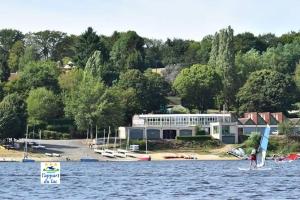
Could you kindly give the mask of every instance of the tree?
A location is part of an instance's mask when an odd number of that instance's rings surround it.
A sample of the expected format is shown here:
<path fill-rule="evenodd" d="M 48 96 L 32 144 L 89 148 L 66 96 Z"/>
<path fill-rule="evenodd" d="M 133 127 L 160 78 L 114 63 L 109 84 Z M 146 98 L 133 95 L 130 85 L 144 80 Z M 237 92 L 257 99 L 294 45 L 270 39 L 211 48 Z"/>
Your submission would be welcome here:
<path fill-rule="evenodd" d="M 129 31 L 125 33 L 122 33 L 120 37 L 114 44 L 111 53 L 110 51 L 110 56 L 112 64 L 116 67 L 116 71 L 121 72 L 125 71 L 128 69 L 138 69 L 142 71 L 144 70 L 144 59 L 145 55 L 144 50 L 144 39 L 139 36 L 136 32 L 132 31 Z"/>
<path fill-rule="evenodd" d="M 102 82 L 95 78 L 89 73 L 85 72 L 82 79 L 78 85 L 77 85 L 69 91 L 64 98 L 65 112 L 68 117 L 73 118 L 79 130 L 84 130 L 89 129 L 97 123 L 95 122 L 101 121 L 99 118 L 99 110 L 101 110 L 101 98 L 105 92 L 105 88 Z"/>
<path fill-rule="evenodd" d="M 172 39 L 174 40 L 167 39 L 167 40 L 164 45 L 162 51 L 162 61 L 164 65 L 173 64 L 183 63 L 184 61 L 184 54 L 187 50 L 189 46 L 189 45 L 188 41 L 185 41 L 181 39 Z"/>
<path fill-rule="evenodd" d="M 223 90 L 222 88 L 220 99 L 221 99 L 220 106 L 223 104 L 225 105 L 227 109 L 231 106 L 235 106 L 235 95 L 237 91 L 237 78 L 236 69 L 234 63 L 235 58 L 233 38 L 233 30 L 230 26 L 226 29 L 223 29 L 216 33 L 212 43 L 212 48 L 210 56 L 209 65 L 216 69 L 222 80 Z"/>
<path fill-rule="evenodd" d="M 0 83 L 7 81 L 10 75 L 9 66 L 8 68 L 7 59 L 5 57 L 5 53 L 3 53 L 3 49 L 2 51 L 0 47 Z"/>
<path fill-rule="evenodd" d="M 282 73 L 289 74 L 293 74 L 295 70 L 296 65 L 300 58 L 300 43 L 295 41 L 295 42 L 283 45 L 277 45 L 279 46 L 273 48 L 269 48 L 267 51 L 262 54 L 262 58 L 263 64 L 265 69 L 270 69 L 275 70 Z"/>
<path fill-rule="evenodd" d="M 24 67 L 30 62 L 35 62 L 39 60 L 40 58 L 40 56 L 36 47 L 34 46 L 29 46 L 25 48 L 24 53 L 19 59 L 19 64 L 18 69 L 23 70 Z"/>
<path fill-rule="evenodd" d="M 62 44 L 66 37 L 66 33 L 65 33 L 57 31 L 44 30 L 46 31 L 41 31 L 34 33 L 30 33 L 26 35 L 26 39 L 27 45 L 33 46 L 37 47 L 38 51 L 38 52 L 41 56 L 41 58 L 45 60 L 49 59 L 49 58 L 54 60 L 58 58 L 54 55 L 57 54 L 57 47 L 61 44 Z"/>
<path fill-rule="evenodd" d="M 99 50 L 102 52 L 104 52 L 104 45 L 100 43 L 100 39 L 98 35 L 95 33 L 91 27 L 87 27 L 89 28 L 82 34 L 79 37 L 76 44 L 75 45 L 75 55 L 74 60 L 77 64 L 79 67 L 84 68 L 86 64 L 89 57 L 91 57 L 94 52 L 94 51 Z"/>
<path fill-rule="evenodd" d="M 116 86 L 120 92 L 120 94 L 122 97 L 122 101 L 125 108 L 125 113 L 126 123 L 130 123 L 131 119 L 134 114 L 146 113 L 151 112 L 159 112 L 161 106 L 165 106 L 167 102 L 165 98 L 166 95 L 169 90 L 169 86 L 164 80 L 163 78 L 158 75 L 147 70 L 144 74 L 139 71 L 140 70 L 132 69 L 122 73 L 121 73 L 119 81 Z"/>
<path fill-rule="evenodd" d="M 182 99 L 184 105 L 190 109 L 197 109 L 203 113 L 209 108 L 213 107 L 214 99 L 219 90 L 221 86 L 221 81 L 219 76 L 213 68 L 209 66 L 197 64 L 182 70 L 175 80 L 173 86 L 178 93 Z"/>
<path fill-rule="evenodd" d="M 117 80 L 117 72 L 114 71 L 114 69 L 111 69 L 110 65 L 104 61 L 103 55 L 99 50 L 95 51 L 93 55 L 89 58 L 85 67 L 85 70 L 92 74 L 95 77 L 102 81 L 107 85 L 112 85 L 112 83 L 116 78 Z"/>
<path fill-rule="evenodd" d="M 263 69 L 263 65 L 260 53 L 256 50 L 255 49 L 251 49 L 251 50 L 245 53 L 238 52 L 235 57 L 235 64 L 237 72 L 239 79 L 239 85 L 242 86 L 246 81 L 251 73 L 255 71 Z"/>
<path fill-rule="evenodd" d="M 154 73 L 150 70 L 146 70 L 144 73 L 147 82 L 146 85 L 145 96 L 143 104 L 148 112 L 154 111 L 155 112 L 160 112 L 161 107 L 165 107 L 166 106 L 168 102 L 166 98 L 165 98 L 170 90 L 170 85 L 165 81 L 163 77 L 156 73 Z"/>
<path fill-rule="evenodd" d="M 14 72 L 18 71 L 19 68 L 20 58 L 23 56 L 25 48 L 24 45 L 25 44 L 21 41 L 17 41 L 12 47 L 9 52 L 9 55 L 8 64 L 11 71 Z"/>
<path fill-rule="evenodd" d="M 158 68 L 163 66 L 162 63 L 162 47 L 163 45 L 161 40 L 159 40 L 145 39 L 145 67 L 148 68 Z"/>
<path fill-rule="evenodd" d="M 249 111 L 268 112 L 286 112 L 292 105 L 295 101 L 295 84 L 290 76 L 274 71 L 268 70 L 261 70 L 252 73 L 247 81 L 243 87 L 238 91 L 237 98 L 240 106 L 240 110 L 245 112 Z"/>
<path fill-rule="evenodd" d="M 28 117 L 29 124 L 34 125 L 40 125 L 45 123 L 49 120 L 58 117 L 61 113 L 62 108 L 61 107 L 58 99 L 59 99 L 57 95 L 56 95 L 51 91 L 43 87 L 35 89 L 34 89 L 30 91 L 28 97 L 26 101 L 27 105 Z"/>
<path fill-rule="evenodd" d="M 252 49 L 256 49 L 257 42 L 258 42 L 257 38 L 253 34 L 249 32 L 245 32 L 245 33 L 238 34 L 235 36 L 234 37 L 234 46 L 235 52 L 240 52 L 245 53 L 250 50 Z"/>
<path fill-rule="evenodd" d="M 84 75 L 84 71 L 81 69 L 77 68 L 72 70 L 67 73 L 61 73 L 58 79 L 60 88 L 61 88 L 63 92 L 69 93 L 73 90 L 76 90 L 77 86 L 79 85 L 82 80 Z"/>
<path fill-rule="evenodd" d="M 3 51 L 2 53 L 6 56 L 4 57 L 8 57 L 9 51 L 15 42 L 16 42 L 23 39 L 24 37 L 24 36 L 20 31 L 12 29 L 1 29 L 0 32 L 0 49 L 4 50 Z"/>
<path fill-rule="evenodd" d="M 212 44 L 213 36 L 211 35 L 207 35 L 209 36 L 205 36 L 201 41 L 200 44 L 200 48 L 197 52 L 197 56 L 199 60 L 199 63 L 202 64 L 207 64 L 209 60 Z"/>
<path fill-rule="evenodd" d="M 6 96 L 0 103 L 0 137 L 1 139 L 8 138 L 17 138 L 23 137 L 24 133 L 26 129 L 26 108 L 25 103 L 22 98 L 18 94 L 14 93 Z"/>
<path fill-rule="evenodd" d="M 58 82 L 58 78 L 59 72 L 55 62 L 48 61 L 40 61 L 36 62 L 31 62 L 26 65 L 23 70 L 20 74 L 20 76 L 16 83 L 18 88 L 19 92 L 27 93 L 32 89 L 40 87 L 45 87 L 57 93 L 59 90 Z"/>
<path fill-rule="evenodd" d="M 296 66 L 294 79 L 295 81 L 295 83 L 298 89 L 299 92 L 300 90 L 300 64 L 299 62 Z"/>
<path fill-rule="evenodd" d="M 129 91 L 128 90 L 127 97 L 132 97 L 132 95 L 135 95 L 135 98 L 133 98 L 134 104 L 137 107 L 132 108 L 128 108 L 128 110 L 132 110 L 132 114 L 139 114 L 144 112 L 145 111 L 146 113 L 146 108 L 144 104 L 147 90 L 146 89 L 147 80 L 145 76 L 139 70 L 135 69 L 132 69 L 127 71 L 120 74 L 120 77 L 118 82 L 117 85 L 120 89 L 125 91 L 128 89 L 133 89 Z"/>

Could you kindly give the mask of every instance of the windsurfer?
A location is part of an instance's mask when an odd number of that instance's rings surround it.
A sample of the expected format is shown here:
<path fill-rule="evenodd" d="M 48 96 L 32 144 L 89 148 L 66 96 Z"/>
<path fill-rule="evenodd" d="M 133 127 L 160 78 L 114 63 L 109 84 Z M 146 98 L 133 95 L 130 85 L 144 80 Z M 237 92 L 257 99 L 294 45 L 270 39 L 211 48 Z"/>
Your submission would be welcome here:
<path fill-rule="evenodd" d="M 257 162 L 256 149 L 252 149 L 251 154 L 249 160 L 250 158 L 250 168 L 256 168 L 257 166 Z"/>

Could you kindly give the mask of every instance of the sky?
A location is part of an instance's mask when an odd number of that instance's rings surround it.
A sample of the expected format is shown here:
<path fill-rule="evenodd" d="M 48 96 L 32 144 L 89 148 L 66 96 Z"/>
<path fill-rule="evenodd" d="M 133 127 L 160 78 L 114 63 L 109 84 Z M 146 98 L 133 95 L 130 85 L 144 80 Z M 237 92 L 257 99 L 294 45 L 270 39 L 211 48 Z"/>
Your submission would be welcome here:
<path fill-rule="evenodd" d="M 247 31 L 256 34 L 273 33 L 279 36 L 290 31 L 300 31 L 300 17 L 299 12 L 300 4 L 300 0 L 0 0 L 0 29 L 5 28 L 10 28 L 17 29 L 23 32 L 34 32 L 44 30 L 56 30 L 78 35 L 85 31 L 90 25 L 98 34 L 105 35 L 111 35 L 115 30 L 120 31 L 134 30 L 140 35 L 144 37 L 159 39 L 174 38 L 191 39 L 199 41 L 205 36 L 209 34 L 213 34 L 217 31 L 230 25 L 234 29 L 235 34 L 242 33 Z"/>

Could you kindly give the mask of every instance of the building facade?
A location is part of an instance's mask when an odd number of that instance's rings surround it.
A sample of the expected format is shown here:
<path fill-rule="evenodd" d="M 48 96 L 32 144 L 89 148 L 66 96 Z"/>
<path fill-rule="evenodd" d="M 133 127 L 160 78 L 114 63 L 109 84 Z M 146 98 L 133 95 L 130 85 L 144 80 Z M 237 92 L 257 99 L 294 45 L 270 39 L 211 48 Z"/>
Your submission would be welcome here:
<path fill-rule="evenodd" d="M 278 134 L 278 125 L 284 121 L 289 120 L 298 124 L 300 123 L 300 119 L 288 119 L 280 112 L 275 113 L 267 112 L 250 112 L 244 114 L 243 118 L 236 118 L 232 113 L 218 114 L 155 114 L 135 115 L 132 120 L 132 127 L 120 127 L 119 129 L 120 137 L 124 139 L 128 137 L 132 139 L 149 139 L 153 140 L 158 139 L 176 139 L 177 136 L 195 136 L 197 129 L 201 129 L 212 136 L 213 138 L 218 139 L 225 143 L 239 143 L 239 135 L 249 135 L 254 132 L 263 133 L 266 126 L 271 126 L 271 134 Z M 300 125 L 294 125 L 296 130 L 300 131 Z"/>

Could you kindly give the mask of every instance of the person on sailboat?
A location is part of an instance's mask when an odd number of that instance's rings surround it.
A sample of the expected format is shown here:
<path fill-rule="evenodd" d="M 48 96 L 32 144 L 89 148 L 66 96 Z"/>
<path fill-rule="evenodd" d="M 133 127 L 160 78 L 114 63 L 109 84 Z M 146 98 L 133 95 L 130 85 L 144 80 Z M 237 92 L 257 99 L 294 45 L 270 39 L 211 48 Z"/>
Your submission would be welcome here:
<path fill-rule="evenodd" d="M 256 168 L 257 164 L 257 158 L 256 153 L 257 155 L 256 149 L 252 149 L 251 154 L 249 160 L 250 158 L 250 169 L 252 167 Z"/>

